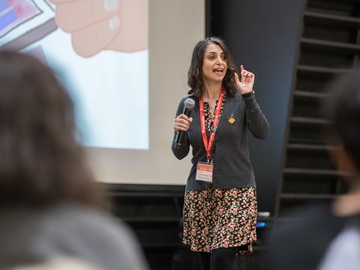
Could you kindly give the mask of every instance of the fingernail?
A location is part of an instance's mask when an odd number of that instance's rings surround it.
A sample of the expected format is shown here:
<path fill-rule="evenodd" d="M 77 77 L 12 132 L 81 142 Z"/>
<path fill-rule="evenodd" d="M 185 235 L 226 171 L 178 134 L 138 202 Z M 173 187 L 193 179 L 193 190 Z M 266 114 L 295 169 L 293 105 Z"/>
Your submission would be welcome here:
<path fill-rule="evenodd" d="M 120 19 L 118 15 L 117 15 L 113 17 L 112 17 L 109 22 L 109 26 L 111 30 L 113 30 L 117 29 L 120 25 Z"/>
<path fill-rule="evenodd" d="M 118 9 L 119 8 L 119 4 L 118 0 L 104 0 L 104 4 L 105 10 L 110 11 L 108 12 L 113 11 L 114 11 Z"/>

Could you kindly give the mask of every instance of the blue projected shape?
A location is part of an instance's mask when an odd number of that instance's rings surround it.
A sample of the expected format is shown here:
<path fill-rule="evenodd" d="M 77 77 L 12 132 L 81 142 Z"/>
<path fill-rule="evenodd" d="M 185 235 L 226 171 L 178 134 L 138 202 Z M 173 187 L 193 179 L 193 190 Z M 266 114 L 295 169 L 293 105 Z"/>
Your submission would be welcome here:
<path fill-rule="evenodd" d="M 0 0 L 0 12 L 1 12 L 5 10 L 10 6 L 8 2 L 8 0 Z"/>
<path fill-rule="evenodd" d="M 26 29 L 29 21 L 33 21 L 36 17 L 43 13 L 42 9 L 34 2 L 36 0 L 1 0 L 0 5 L 3 9 L 0 13 L 0 46 L 10 41 L 14 40 L 14 38 L 25 33 L 31 29 Z M 24 28 L 24 24 L 26 25 Z"/>
<path fill-rule="evenodd" d="M 12 10 L 8 12 L 0 18 L 0 30 L 4 29 L 7 26 L 13 22 L 17 19 L 17 13 L 15 9 Z"/>

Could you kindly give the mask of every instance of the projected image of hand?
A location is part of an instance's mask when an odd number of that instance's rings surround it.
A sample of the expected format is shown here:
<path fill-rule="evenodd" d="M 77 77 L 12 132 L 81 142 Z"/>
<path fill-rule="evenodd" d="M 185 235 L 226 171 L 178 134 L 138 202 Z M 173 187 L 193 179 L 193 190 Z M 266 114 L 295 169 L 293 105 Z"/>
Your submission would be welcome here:
<path fill-rule="evenodd" d="M 59 27 L 64 31 L 72 34 L 72 44 L 76 53 L 84 57 L 91 57 L 103 50 L 112 50 L 122 52 L 133 52 L 146 50 L 148 46 L 148 0 L 50 0 L 48 1 L 56 5 L 56 20 Z"/>

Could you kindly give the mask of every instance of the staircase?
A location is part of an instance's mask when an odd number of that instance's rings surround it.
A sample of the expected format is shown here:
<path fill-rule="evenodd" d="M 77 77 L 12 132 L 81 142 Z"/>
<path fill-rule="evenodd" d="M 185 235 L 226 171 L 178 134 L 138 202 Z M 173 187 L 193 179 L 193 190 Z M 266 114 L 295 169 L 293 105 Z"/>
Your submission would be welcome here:
<path fill-rule="evenodd" d="M 334 147 L 326 144 L 326 137 L 323 128 L 330 124 L 327 120 L 323 119 L 321 111 L 322 103 L 331 95 L 326 92 L 326 86 L 335 76 L 346 73 L 358 65 L 360 50 L 360 1 L 348 0 L 337 1 L 327 0 L 308 0 L 303 11 L 303 27 L 298 46 L 297 65 L 294 73 L 290 99 L 290 107 L 287 124 L 286 144 L 284 156 L 282 179 L 278 193 L 276 207 L 276 217 L 298 206 L 303 205 L 311 201 L 330 200 L 347 190 L 341 179 L 342 172 L 337 172 L 331 163 L 328 153 L 329 149 L 334 151 Z"/>

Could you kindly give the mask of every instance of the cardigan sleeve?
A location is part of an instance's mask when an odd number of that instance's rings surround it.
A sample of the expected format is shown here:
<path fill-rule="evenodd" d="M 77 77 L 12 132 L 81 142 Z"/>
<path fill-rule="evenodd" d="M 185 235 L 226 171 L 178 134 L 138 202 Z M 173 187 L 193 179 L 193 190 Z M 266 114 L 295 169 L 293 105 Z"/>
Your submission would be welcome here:
<path fill-rule="evenodd" d="M 171 149 L 172 147 L 172 151 L 176 158 L 177 158 L 180 160 L 184 158 L 188 155 L 190 147 L 189 141 L 188 140 L 188 136 L 186 132 L 185 137 L 180 149 L 176 149 L 176 137 L 177 133 L 175 130 L 174 133 Z M 184 107 L 184 102 L 186 98 L 186 97 L 180 101 L 176 114 L 175 118 L 179 115 L 183 113 Z"/>
<path fill-rule="evenodd" d="M 266 118 L 262 112 L 259 105 L 257 103 L 255 99 L 255 95 L 250 96 L 252 97 L 246 98 L 244 100 L 246 107 L 246 120 L 247 126 L 248 128 L 255 138 L 261 139 L 265 139 L 267 137 L 269 130 L 269 124 Z"/>

